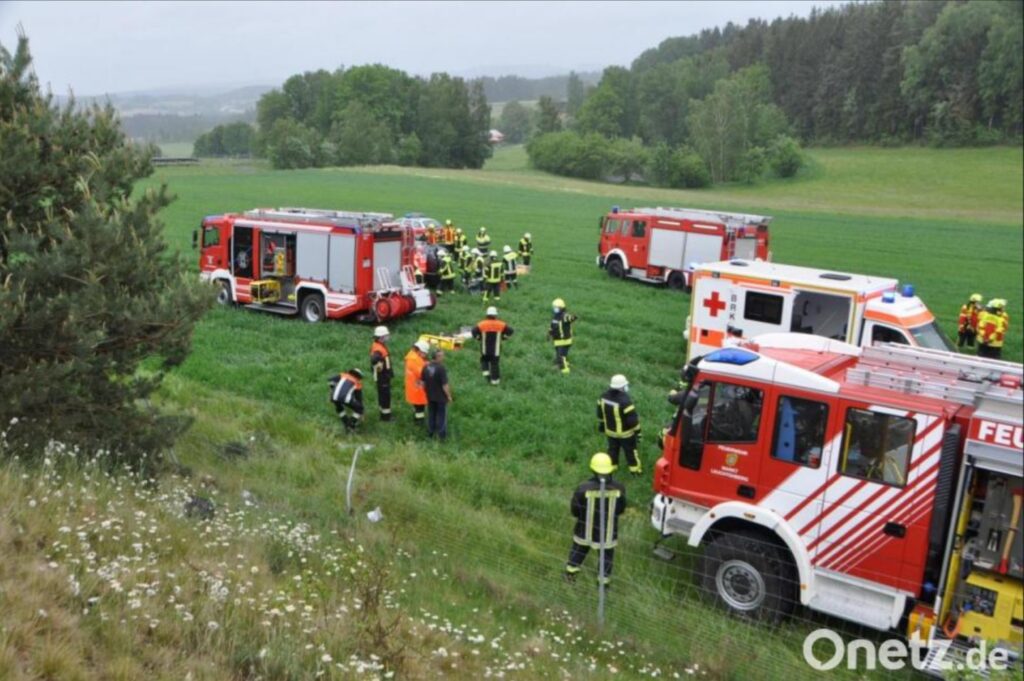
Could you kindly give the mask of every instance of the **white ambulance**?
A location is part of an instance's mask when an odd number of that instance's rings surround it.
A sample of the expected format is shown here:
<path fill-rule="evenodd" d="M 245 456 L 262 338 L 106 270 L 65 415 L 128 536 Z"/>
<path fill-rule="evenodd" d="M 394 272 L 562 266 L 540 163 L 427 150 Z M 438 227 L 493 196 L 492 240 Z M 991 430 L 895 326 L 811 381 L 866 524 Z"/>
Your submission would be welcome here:
<path fill-rule="evenodd" d="M 792 332 L 812 334 L 856 345 L 870 346 L 877 342 L 890 342 L 942 350 L 956 350 L 936 323 L 934 317 L 909 284 L 900 288 L 896 279 L 878 277 L 749 260 L 730 260 L 698 266 L 694 273 L 691 308 L 683 335 L 688 341 L 688 360 L 729 344 L 731 328 L 735 338 L 752 338 L 765 333 Z"/>

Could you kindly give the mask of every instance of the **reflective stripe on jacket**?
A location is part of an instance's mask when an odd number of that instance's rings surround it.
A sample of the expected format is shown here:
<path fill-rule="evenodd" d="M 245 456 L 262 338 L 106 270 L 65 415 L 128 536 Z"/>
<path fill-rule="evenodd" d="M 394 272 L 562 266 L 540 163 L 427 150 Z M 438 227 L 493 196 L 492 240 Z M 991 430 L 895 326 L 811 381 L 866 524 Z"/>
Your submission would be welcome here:
<path fill-rule="evenodd" d="M 578 486 L 573 495 L 571 506 L 571 513 L 576 519 L 574 538 L 575 543 L 595 548 L 614 548 L 617 542 L 618 526 L 618 518 L 626 509 L 626 490 L 621 484 L 610 478 L 605 478 L 605 488 L 603 498 L 600 489 L 600 478 L 596 475 Z M 601 530 L 601 514 L 603 506 L 605 531 L 602 539 Z"/>
<path fill-rule="evenodd" d="M 393 371 L 389 352 L 386 345 L 376 340 L 371 344 L 370 354 L 370 358 L 374 379 L 378 382 L 389 379 L 393 376 Z"/>
<path fill-rule="evenodd" d="M 553 341 L 555 346 L 562 346 L 571 345 L 573 341 L 572 324 L 578 319 L 574 316 L 563 311 L 555 315 L 552 319 L 549 332 L 549 336 Z"/>
<path fill-rule="evenodd" d="M 620 438 L 631 437 L 639 428 L 639 418 L 634 405 L 628 394 L 622 390 L 608 389 L 597 402 L 597 416 L 600 429 L 608 436 Z"/>

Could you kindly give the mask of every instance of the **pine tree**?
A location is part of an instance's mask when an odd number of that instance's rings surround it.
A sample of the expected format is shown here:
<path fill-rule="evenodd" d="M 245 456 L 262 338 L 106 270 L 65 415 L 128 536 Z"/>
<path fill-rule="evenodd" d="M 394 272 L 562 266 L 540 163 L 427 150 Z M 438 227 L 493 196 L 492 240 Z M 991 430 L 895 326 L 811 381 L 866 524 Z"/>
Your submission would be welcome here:
<path fill-rule="evenodd" d="M 213 290 L 197 281 L 179 256 L 168 250 L 157 213 L 172 201 L 165 187 L 133 193 L 133 183 L 151 173 L 151 150 L 134 147 L 127 140 L 111 107 L 79 111 L 73 102 L 60 109 L 42 92 L 32 71 L 27 39 L 21 35 L 14 55 L 0 45 L 0 203 L 4 208 L 0 230 L 0 428 L 7 442 L 6 451 L 27 458 L 41 455 L 49 440 L 80 446 L 88 452 L 105 449 L 119 462 L 136 463 L 144 452 L 154 453 L 167 446 L 185 425 L 180 419 L 163 415 L 143 402 L 159 385 L 164 370 L 183 361 L 189 351 L 193 326 L 213 300 Z"/>

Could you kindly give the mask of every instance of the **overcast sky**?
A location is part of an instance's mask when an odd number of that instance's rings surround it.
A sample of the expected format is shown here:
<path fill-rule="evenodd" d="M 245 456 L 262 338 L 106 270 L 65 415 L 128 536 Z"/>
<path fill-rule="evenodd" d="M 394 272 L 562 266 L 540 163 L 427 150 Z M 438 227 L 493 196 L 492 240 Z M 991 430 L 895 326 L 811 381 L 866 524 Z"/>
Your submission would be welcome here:
<path fill-rule="evenodd" d="M 748 19 L 809 14 L 813 6 L 836 5 L 840 2 L 763 1 L 757 2 L 337 2 L 289 3 L 197 2 L 0 2 L 0 44 L 13 47 L 19 23 L 29 36 L 37 75 L 59 95 L 71 87 L 78 96 L 188 86 L 281 83 L 287 76 L 302 71 L 379 62 L 419 75 L 441 70 L 460 75 L 500 75 L 513 72 L 534 77 L 575 70 L 597 70 L 609 64 L 627 65 L 644 50 L 671 36 L 687 35 L 731 21 L 745 25 Z"/>

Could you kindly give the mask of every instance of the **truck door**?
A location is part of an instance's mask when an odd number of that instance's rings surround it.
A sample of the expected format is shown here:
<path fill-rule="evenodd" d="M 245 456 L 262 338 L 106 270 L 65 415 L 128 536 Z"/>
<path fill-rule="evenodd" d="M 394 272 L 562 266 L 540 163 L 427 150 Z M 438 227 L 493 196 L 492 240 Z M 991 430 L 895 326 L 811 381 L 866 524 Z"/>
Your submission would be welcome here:
<path fill-rule="evenodd" d="M 760 506 L 773 510 L 800 534 L 805 544 L 810 544 L 817 538 L 817 522 L 823 507 L 823 492 L 830 474 L 831 464 L 839 451 L 842 429 L 841 420 L 833 400 L 811 393 L 803 393 L 783 387 L 771 399 L 772 414 L 766 414 L 773 426 L 768 456 L 763 459 L 760 482 L 766 493 Z"/>
<path fill-rule="evenodd" d="M 824 493 L 824 505 L 817 524 L 817 537 L 812 543 L 812 560 L 818 566 L 916 593 L 921 585 L 907 580 L 906 561 L 923 564 L 910 547 L 927 546 L 928 525 L 934 501 L 934 490 L 943 438 L 943 418 L 867 405 L 844 404 L 840 453 L 834 464 L 834 473 Z"/>
<path fill-rule="evenodd" d="M 224 225 L 215 223 L 202 223 L 201 228 L 201 256 L 200 269 L 205 270 L 210 270 L 226 268 L 228 259 L 228 240 L 223 235 L 226 231 Z"/>
<path fill-rule="evenodd" d="M 599 244 L 599 252 L 602 256 L 606 256 L 610 251 L 618 246 L 618 233 L 621 226 L 621 222 L 616 213 L 615 216 L 603 216 L 601 222 L 601 230 Z"/>
<path fill-rule="evenodd" d="M 238 278 L 249 279 L 253 278 L 254 268 L 253 235 L 253 227 L 234 226 L 231 250 L 232 254 L 232 273 Z"/>
<path fill-rule="evenodd" d="M 679 464 L 670 485 L 686 490 L 686 496 L 695 503 L 708 507 L 730 500 L 742 500 L 755 503 L 760 499 L 759 483 L 761 440 L 764 436 L 761 426 L 764 391 L 757 387 L 731 378 L 727 381 L 704 381 L 694 390 L 688 410 L 684 409 L 681 415 L 678 460 Z"/>
<path fill-rule="evenodd" d="M 621 235 L 621 246 L 629 261 L 629 268 L 645 270 L 637 274 L 644 277 L 648 262 L 648 225 L 646 220 L 639 218 L 624 218 L 622 222 Z"/>

